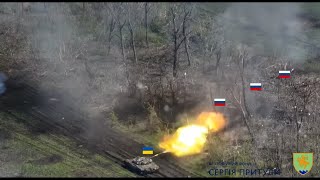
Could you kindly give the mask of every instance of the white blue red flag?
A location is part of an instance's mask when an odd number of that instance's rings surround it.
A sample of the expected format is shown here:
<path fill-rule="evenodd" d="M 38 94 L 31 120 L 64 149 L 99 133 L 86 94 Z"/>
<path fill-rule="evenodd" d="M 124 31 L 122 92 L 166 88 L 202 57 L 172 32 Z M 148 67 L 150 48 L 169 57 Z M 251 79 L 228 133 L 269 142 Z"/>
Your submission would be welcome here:
<path fill-rule="evenodd" d="M 255 91 L 261 91 L 262 89 L 262 87 L 261 83 L 250 83 L 250 90 Z"/>
<path fill-rule="evenodd" d="M 288 70 L 289 71 L 285 70 L 287 71 L 279 71 L 279 76 L 277 77 L 282 78 L 290 78 L 291 74 L 292 73 Z"/>
<path fill-rule="evenodd" d="M 214 99 L 214 106 L 225 106 L 225 99 Z"/>

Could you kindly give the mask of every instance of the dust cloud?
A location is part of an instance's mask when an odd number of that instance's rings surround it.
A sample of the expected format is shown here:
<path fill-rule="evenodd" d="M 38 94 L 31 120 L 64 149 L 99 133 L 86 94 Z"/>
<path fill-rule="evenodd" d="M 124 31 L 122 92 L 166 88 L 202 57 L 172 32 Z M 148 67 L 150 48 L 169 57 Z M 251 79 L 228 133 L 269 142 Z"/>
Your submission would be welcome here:
<path fill-rule="evenodd" d="M 224 27 L 226 39 L 243 43 L 248 45 L 254 48 L 255 54 L 260 55 L 272 55 L 276 54 L 289 59 L 295 62 L 303 60 L 307 52 L 305 45 L 298 41 L 299 38 L 304 38 L 303 29 L 303 25 L 298 16 L 301 13 L 300 4 L 296 3 L 232 3 L 219 18 Z"/>

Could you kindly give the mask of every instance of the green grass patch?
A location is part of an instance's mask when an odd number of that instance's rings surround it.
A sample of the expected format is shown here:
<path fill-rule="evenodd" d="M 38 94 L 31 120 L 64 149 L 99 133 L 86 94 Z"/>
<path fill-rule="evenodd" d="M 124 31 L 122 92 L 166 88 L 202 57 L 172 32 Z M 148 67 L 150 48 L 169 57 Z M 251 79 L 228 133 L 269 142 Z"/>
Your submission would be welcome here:
<path fill-rule="evenodd" d="M 52 165 L 34 165 L 30 163 L 27 163 L 21 166 L 21 172 L 23 176 L 28 177 L 69 177 L 68 175 L 70 172 L 70 166 L 66 165 L 68 164 L 60 163 Z"/>
<path fill-rule="evenodd" d="M 92 153 L 85 149 L 77 146 L 75 142 L 68 138 L 63 136 L 59 136 L 51 134 L 44 134 L 36 136 L 31 134 L 24 128 L 22 123 L 17 123 L 15 118 L 6 113 L 0 112 L 0 132 L 3 131 L 9 132 L 11 136 L 4 144 L 0 144 L 1 160 L 7 161 L 1 169 L 13 169 L 11 176 L 18 173 L 20 176 L 27 177 L 75 177 L 79 176 L 100 177 L 134 177 L 135 175 L 101 155 Z M 22 118 L 26 118 L 26 116 L 21 115 Z M 60 157 L 55 159 L 49 157 Z M 29 118 L 28 120 L 33 120 Z"/>

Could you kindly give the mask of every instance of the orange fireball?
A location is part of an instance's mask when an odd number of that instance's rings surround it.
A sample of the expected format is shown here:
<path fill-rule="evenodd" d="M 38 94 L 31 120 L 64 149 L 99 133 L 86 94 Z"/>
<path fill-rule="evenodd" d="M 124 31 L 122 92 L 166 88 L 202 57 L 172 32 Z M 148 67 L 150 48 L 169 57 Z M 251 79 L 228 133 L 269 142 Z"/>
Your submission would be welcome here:
<path fill-rule="evenodd" d="M 180 157 L 183 156 L 196 154 L 201 153 L 207 140 L 207 137 L 209 133 L 217 132 L 224 128 L 226 124 L 226 121 L 223 114 L 215 112 L 202 112 L 197 118 L 194 123 L 178 128 L 176 132 L 169 136 L 164 137 L 163 141 L 158 145 L 166 151 L 171 152 L 175 155 Z"/>

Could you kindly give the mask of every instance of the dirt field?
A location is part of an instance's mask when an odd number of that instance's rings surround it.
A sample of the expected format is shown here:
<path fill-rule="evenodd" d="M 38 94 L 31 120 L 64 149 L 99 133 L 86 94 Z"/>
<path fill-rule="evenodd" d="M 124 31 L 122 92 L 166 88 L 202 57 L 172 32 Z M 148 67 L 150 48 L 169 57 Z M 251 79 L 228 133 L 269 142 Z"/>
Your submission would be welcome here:
<path fill-rule="evenodd" d="M 8 82 L 8 90 L 1 98 L 1 111 L 6 113 L 19 120 L 34 136 L 38 136 L 42 134 L 47 134 L 62 135 L 68 137 L 79 145 L 85 147 L 90 151 L 101 155 L 111 160 L 116 164 L 123 165 L 122 161 L 127 158 L 131 158 L 141 155 L 141 150 L 143 145 L 130 138 L 125 136 L 109 127 L 101 117 L 97 117 L 93 119 L 94 123 L 102 123 L 93 125 L 101 128 L 94 131 L 90 131 L 90 125 L 84 119 L 85 115 L 72 107 L 72 104 L 68 103 L 64 103 L 63 99 L 60 99 L 58 94 L 52 94 L 49 96 L 40 92 L 36 89 L 26 84 L 27 83 L 19 84 L 12 82 Z M 154 158 L 154 160 L 160 167 L 160 172 L 148 176 L 157 177 L 178 177 L 197 176 L 180 167 L 175 161 L 173 156 L 167 154 Z M 59 160 L 58 156 L 53 156 L 42 159 L 40 163 L 44 163 L 44 161 L 52 161 Z M 20 112 L 28 117 L 29 121 L 19 116 L 11 112 Z M 52 97 L 56 98 L 50 100 Z"/>

